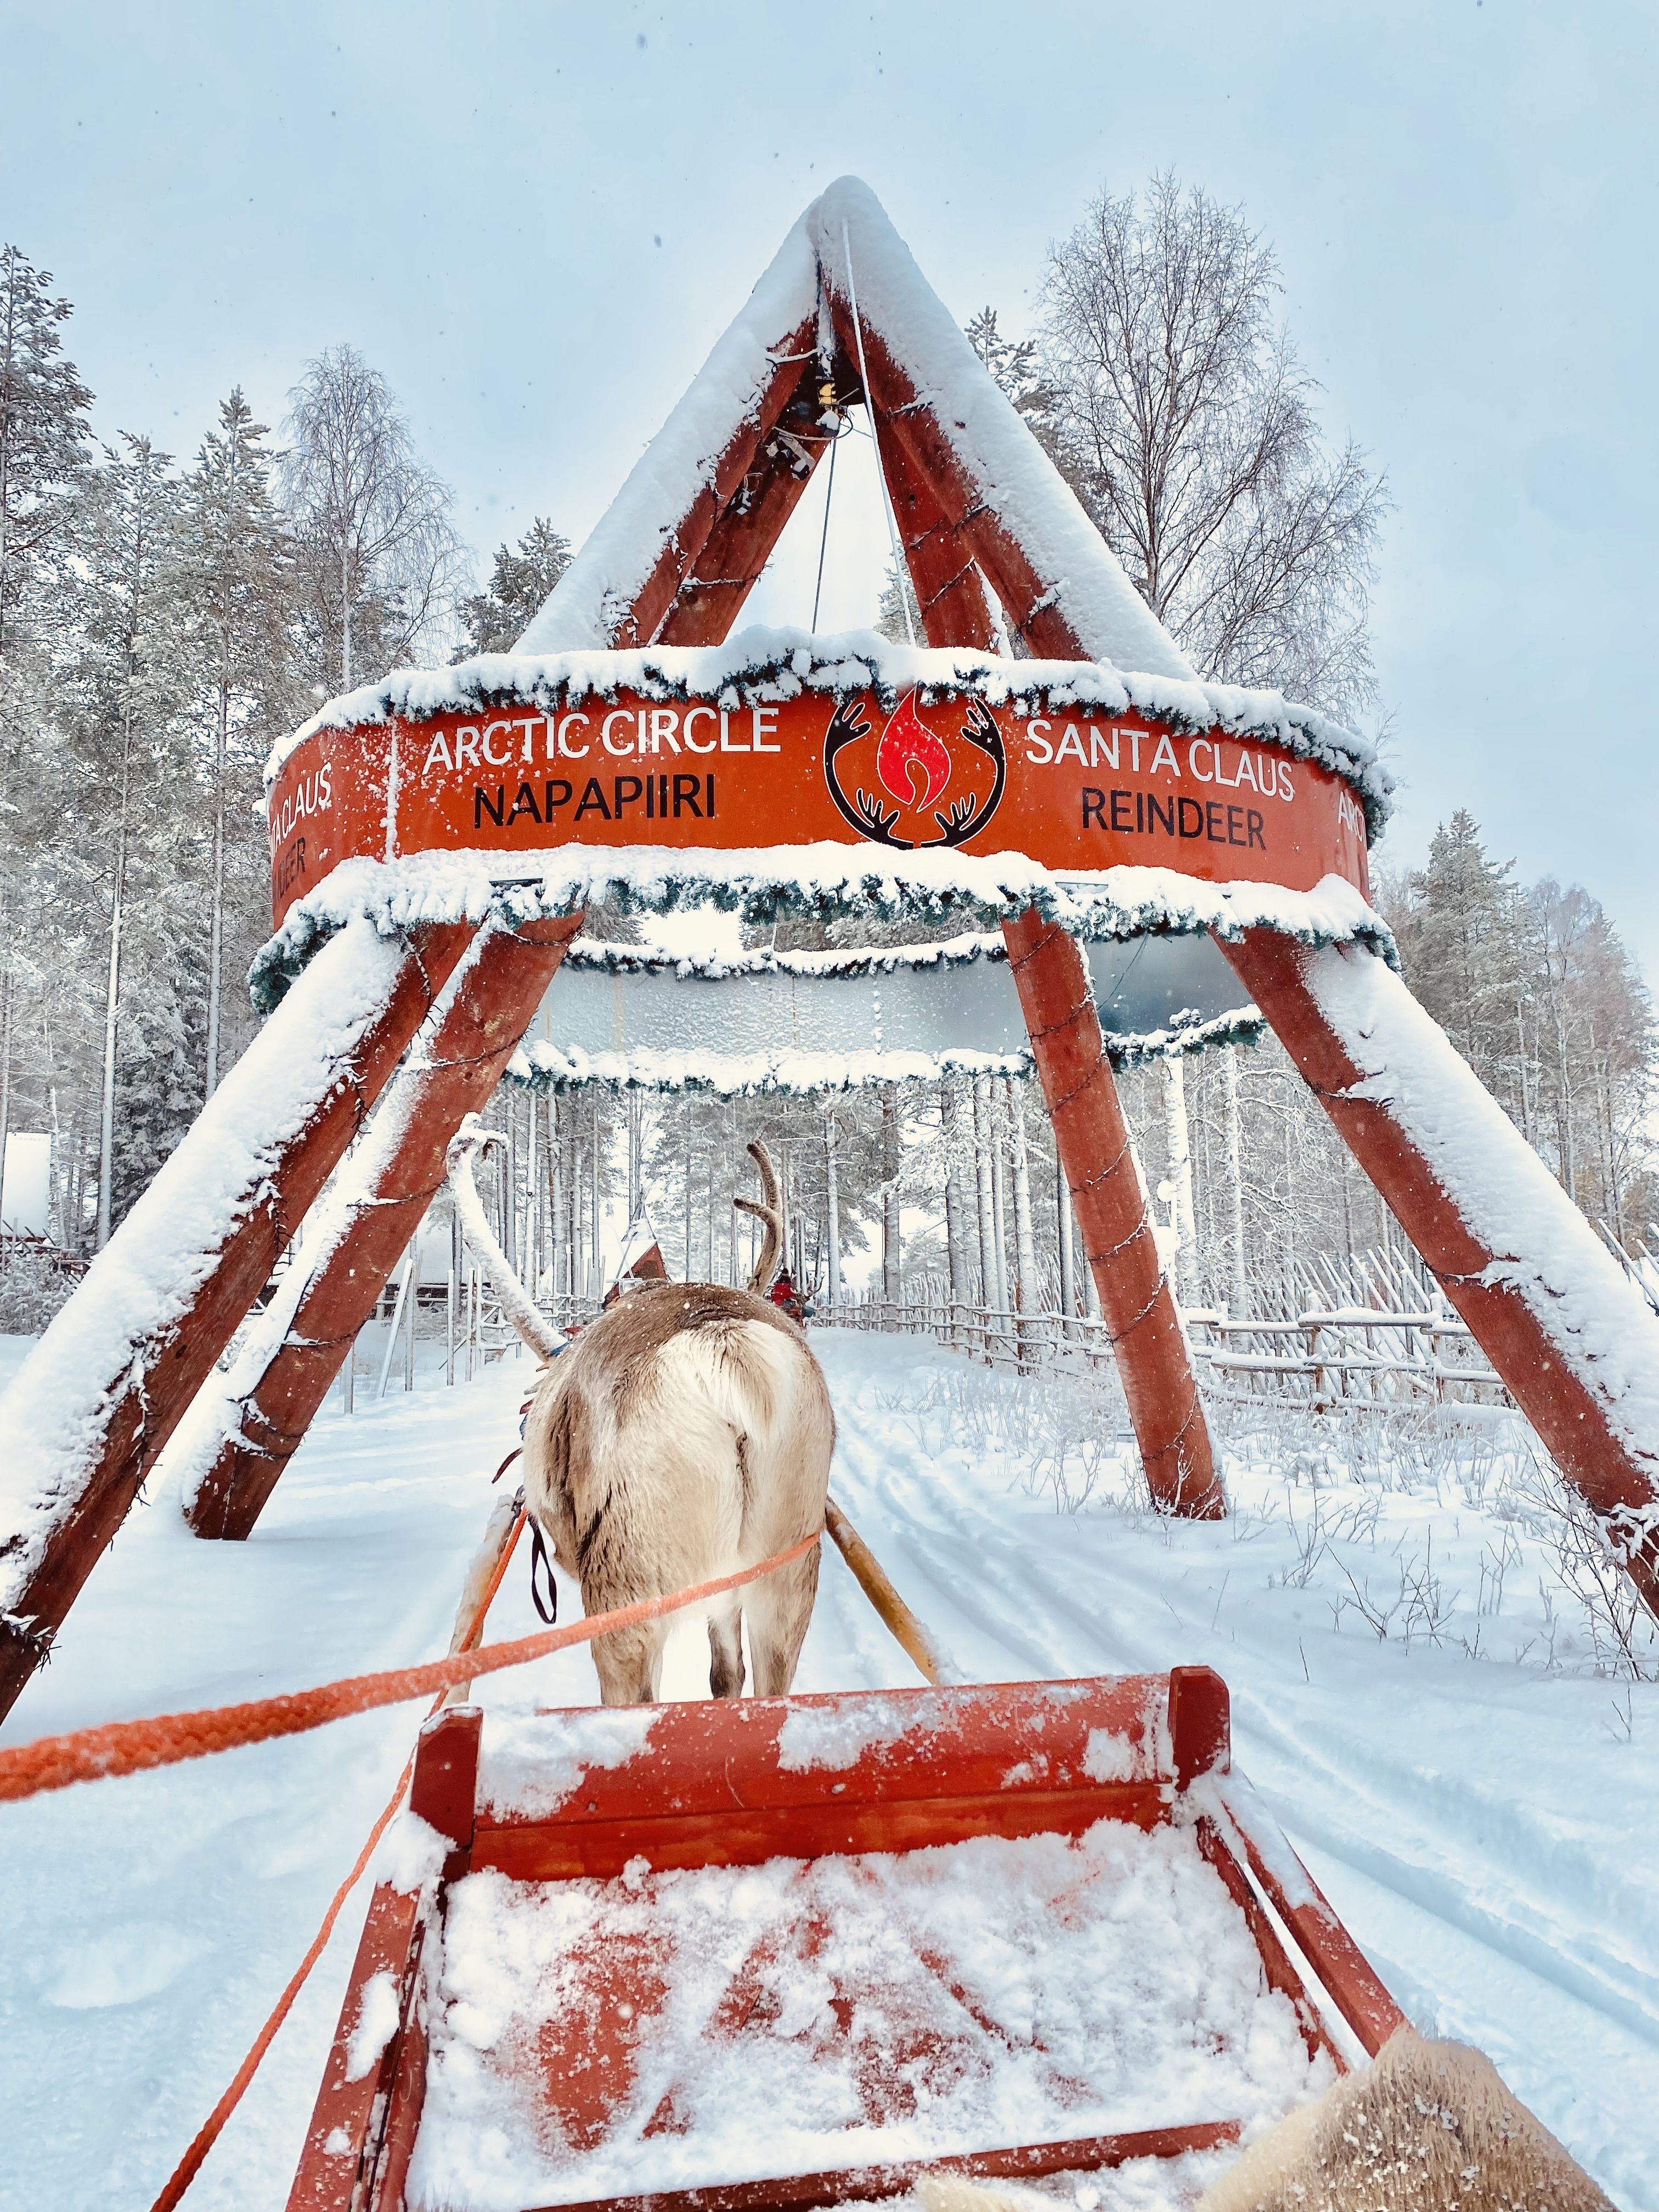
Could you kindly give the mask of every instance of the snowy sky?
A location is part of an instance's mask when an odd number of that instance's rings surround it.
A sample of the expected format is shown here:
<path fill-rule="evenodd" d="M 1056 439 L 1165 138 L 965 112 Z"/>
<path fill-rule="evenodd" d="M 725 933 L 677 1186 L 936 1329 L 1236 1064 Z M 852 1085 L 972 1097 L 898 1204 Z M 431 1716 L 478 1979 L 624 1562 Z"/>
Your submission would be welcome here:
<path fill-rule="evenodd" d="M 542 511 L 580 539 L 810 196 L 843 171 L 865 177 L 959 317 L 991 301 L 1020 330 L 1050 237 L 1072 227 L 1102 184 L 1122 190 L 1165 164 L 1246 210 L 1279 247 L 1291 320 L 1336 435 L 1350 429 L 1388 471 L 1395 498 L 1376 611 L 1378 660 L 1403 804 L 1382 857 L 1419 860 L 1435 822 L 1463 803 L 1523 874 L 1578 878 L 1601 896 L 1659 984 L 1659 874 L 1651 860 L 1655 710 L 1647 681 L 1659 567 L 1655 420 L 1659 14 L 1641 0 L 1576 8 L 1495 0 L 1221 3 L 882 6 L 842 15 L 745 0 L 678 9 L 289 1 L 280 9 L 60 4 L 12 11 L 4 46 L 13 92 L 0 149 L 0 225 L 76 301 L 70 349 L 97 395 L 100 430 L 143 429 L 186 454 L 235 380 L 272 422 L 307 356 L 349 339 L 386 373 L 483 553 Z M 869 618 L 885 551 L 864 452 L 848 449 L 832 524 L 825 624 Z M 754 611 L 806 621 L 823 501 L 816 486 Z"/>

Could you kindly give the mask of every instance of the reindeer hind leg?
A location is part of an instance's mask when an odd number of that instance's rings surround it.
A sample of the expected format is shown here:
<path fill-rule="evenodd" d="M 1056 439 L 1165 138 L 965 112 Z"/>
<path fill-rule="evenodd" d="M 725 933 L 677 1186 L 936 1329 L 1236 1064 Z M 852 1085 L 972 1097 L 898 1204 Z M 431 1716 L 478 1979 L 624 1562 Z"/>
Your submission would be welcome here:
<path fill-rule="evenodd" d="M 750 1588 L 746 1606 L 756 1695 L 763 1697 L 785 1696 L 790 1690 L 813 1608 L 817 1587 L 820 1550 L 815 1549 Z"/>
<path fill-rule="evenodd" d="M 663 1646 L 666 1631 L 662 1622 L 649 1622 L 632 1629 L 618 1631 L 594 1639 L 590 1647 L 599 1680 L 602 1703 L 613 1707 L 655 1702 L 659 1689 Z M 597 1605 L 588 1606 L 590 1613 L 605 1609 Z"/>
<path fill-rule="evenodd" d="M 744 1665 L 742 1644 L 742 1612 L 739 1605 L 733 1603 L 726 1607 L 711 1609 L 708 1626 L 711 1657 L 710 1674 L 710 1694 L 716 1698 L 741 1697 L 744 1685 Z"/>

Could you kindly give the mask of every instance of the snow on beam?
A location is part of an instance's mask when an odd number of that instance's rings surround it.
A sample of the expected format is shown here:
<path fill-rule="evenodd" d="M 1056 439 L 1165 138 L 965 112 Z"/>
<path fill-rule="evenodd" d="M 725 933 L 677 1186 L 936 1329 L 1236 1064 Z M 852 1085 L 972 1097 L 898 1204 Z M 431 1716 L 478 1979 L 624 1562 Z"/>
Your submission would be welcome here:
<path fill-rule="evenodd" d="M 998 644 L 997 625 L 984 590 L 975 556 L 961 529 L 951 523 L 927 480 L 903 444 L 890 434 L 880 447 L 880 459 L 899 538 L 914 585 L 923 633 L 929 644 L 995 650 Z"/>
<path fill-rule="evenodd" d="M 875 389 L 866 396 L 883 434 L 903 448 L 883 453 L 902 521 L 905 520 L 904 457 L 940 511 L 908 535 L 907 552 L 947 562 L 947 575 L 920 588 L 923 599 L 976 557 L 1035 652 L 1061 659 L 1097 659 L 1149 676 L 1191 680 L 1194 670 L 1138 593 L 1085 511 L 930 286 L 867 185 L 848 177 L 811 203 L 542 609 L 516 643 L 520 654 L 649 643 L 660 635 L 684 643 L 715 643 L 726 633 L 803 485 L 817 451 L 803 452 L 799 472 L 773 453 L 741 501 L 737 495 L 784 409 L 810 389 L 809 380 L 858 362 L 861 334 Z M 825 295 L 833 312 L 834 341 L 818 311 Z"/>
<path fill-rule="evenodd" d="M 471 922 L 446 922 L 393 939 L 362 921 L 348 925 L 323 949 L 219 1089 L 24 1363 L 0 1407 L 0 1716 L 9 1708 L 43 1657 L 88 1573 L 120 1525 L 150 1467 L 247 1312 L 475 933 Z"/>
<path fill-rule="evenodd" d="M 483 1109 L 556 975 L 580 916 L 481 929 L 434 1018 L 435 1025 L 400 1071 L 357 1151 L 322 1207 L 314 1236 L 250 1333 L 229 1375 L 200 1395 L 168 1449 L 168 1472 L 179 1472 L 185 1516 L 198 1536 L 240 1540 L 248 1536 L 380 1297 L 385 1285 L 444 1182 L 446 1147 L 467 1113 Z"/>
<path fill-rule="evenodd" d="M 800 382 L 803 362 L 817 362 L 818 282 L 816 259 L 803 222 L 795 225 L 741 311 L 630 473 L 621 489 L 514 648 L 517 653 L 544 653 L 651 642 L 762 445 Z"/>
<path fill-rule="evenodd" d="M 1222 948 L 1340 1132 L 1566 1477 L 1593 1508 L 1648 1607 L 1659 1617 L 1659 1319 L 1529 1145 L 1387 963 L 1358 944 L 1314 950 L 1264 930 Z"/>
<path fill-rule="evenodd" d="M 951 522 L 976 552 L 996 592 L 1038 654 L 1108 660 L 1119 669 L 1190 680 L 1195 672 L 1133 586 L 1084 509 L 927 282 L 870 189 L 854 178 L 832 184 L 803 217 L 830 295 L 837 333 L 846 351 L 857 358 L 851 303 L 855 292 L 879 429 L 905 444 Z"/>
<path fill-rule="evenodd" d="M 748 471 L 739 481 L 694 563 L 683 577 L 676 597 L 656 634 L 663 646 L 696 647 L 723 643 L 770 557 L 783 529 L 832 441 L 819 395 L 824 374 L 823 364 L 814 354 L 774 425 L 762 436 Z"/>

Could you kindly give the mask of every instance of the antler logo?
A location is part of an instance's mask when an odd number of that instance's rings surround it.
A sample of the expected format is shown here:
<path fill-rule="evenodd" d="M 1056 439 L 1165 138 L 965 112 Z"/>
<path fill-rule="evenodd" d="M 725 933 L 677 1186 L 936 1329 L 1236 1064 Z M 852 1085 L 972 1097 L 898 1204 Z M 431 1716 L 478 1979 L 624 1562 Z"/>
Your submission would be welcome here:
<path fill-rule="evenodd" d="M 842 766 L 843 756 L 872 732 L 864 702 L 856 698 L 841 702 L 831 719 L 824 739 L 824 772 L 830 793 L 842 817 L 861 836 L 896 848 L 961 845 L 986 826 L 1000 801 L 1006 777 L 1006 753 L 1001 732 L 981 701 L 969 699 L 959 735 L 970 751 L 965 759 L 954 756 L 952 747 L 921 719 L 914 688 L 889 716 L 872 749 L 876 789 L 855 783 L 850 798 L 843 777 L 848 769 L 855 775 L 866 749 Z M 914 818 L 930 811 L 940 835 L 901 834 L 924 826 Z M 959 788 L 947 807 L 936 807 L 955 780 Z M 986 763 L 990 764 L 989 788 L 986 789 Z M 884 805 L 883 792 L 897 805 Z"/>

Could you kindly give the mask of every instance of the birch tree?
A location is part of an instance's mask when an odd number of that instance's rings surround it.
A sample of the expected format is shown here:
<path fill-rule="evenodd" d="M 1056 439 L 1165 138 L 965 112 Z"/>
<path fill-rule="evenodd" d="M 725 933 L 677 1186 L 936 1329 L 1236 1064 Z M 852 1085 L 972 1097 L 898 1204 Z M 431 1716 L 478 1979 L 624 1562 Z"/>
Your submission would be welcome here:
<path fill-rule="evenodd" d="M 1048 441 L 1090 513 L 1146 600 L 1206 678 L 1284 690 L 1350 720 L 1371 708 L 1375 690 L 1368 630 L 1368 594 L 1386 490 L 1352 441 L 1333 449 L 1322 439 L 1315 412 L 1316 389 L 1276 312 L 1280 283 L 1273 252 L 1242 215 L 1164 173 L 1139 193 L 1100 194 L 1072 234 L 1049 248 L 1038 347 Z"/>
<path fill-rule="evenodd" d="M 350 345 L 337 345 L 313 359 L 291 395 L 282 485 L 295 532 L 319 673 L 343 690 L 430 647 L 449 620 L 464 564 L 462 544 L 452 524 L 449 489 L 416 458 L 408 423 L 384 378 Z"/>

